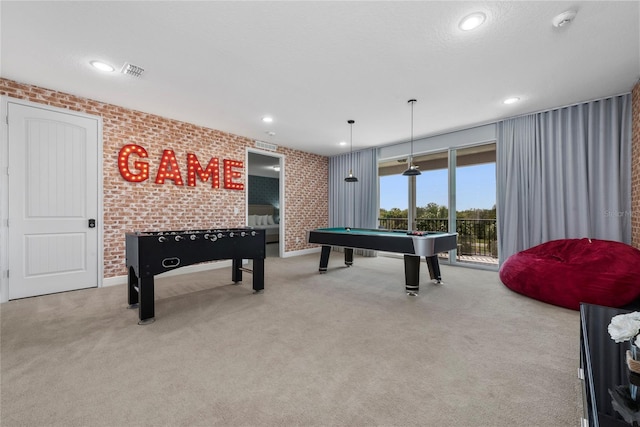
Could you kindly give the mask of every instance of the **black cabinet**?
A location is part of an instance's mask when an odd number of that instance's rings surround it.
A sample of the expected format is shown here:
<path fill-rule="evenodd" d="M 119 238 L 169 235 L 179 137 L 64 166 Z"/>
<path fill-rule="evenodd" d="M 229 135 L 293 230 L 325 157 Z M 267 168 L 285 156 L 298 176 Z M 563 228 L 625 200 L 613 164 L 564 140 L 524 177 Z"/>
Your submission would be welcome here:
<path fill-rule="evenodd" d="M 581 321 L 580 344 L 580 377 L 583 381 L 583 393 L 584 415 L 581 426 L 597 427 L 640 426 L 640 391 L 637 392 L 637 387 L 640 383 L 636 374 L 630 373 L 626 364 L 626 350 L 630 348 L 629 342 L 615 343 L 611 338 L 607 329 L 612 317 L 619 314 L 629 313 L 628 310 L 605 307 L 588 304 L 581 304 L 580 311 Z M 637 393 L 637 402 L 631 397 Z"/>

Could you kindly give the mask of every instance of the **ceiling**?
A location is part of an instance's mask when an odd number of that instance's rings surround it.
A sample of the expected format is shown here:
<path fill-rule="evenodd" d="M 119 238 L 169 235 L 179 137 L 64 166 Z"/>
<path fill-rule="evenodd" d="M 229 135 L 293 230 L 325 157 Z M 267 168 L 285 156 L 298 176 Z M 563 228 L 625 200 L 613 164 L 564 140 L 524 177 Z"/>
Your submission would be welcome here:
<path fill-rule="evenodd" d="M 253 152 L 248 152 L 248 175 L 259 176 L 271 178 L 280 178 L 280 158 Z"/>
<path fill-rule="evenodd" d="M 415 139 L 523 114 L 629 92 L 640 77 L 640 3 L 636 1 L 502 1 L 498 2 L 372 1 L 214 1 L 13 2 L 0 1 L 1 35 L 0 73 L 2 77 L 200 125 L 286 147 L 327 156 L 348 152 L 350 139 L 349 119 L 353 119 L 353 150 L 408 141 L 413 133 Z M 478 10 L 486 15 L 486 23 L 474 30 L 464 32 L 457 26 L 463 17 Z M 572 23 L 557 28 L 552 25 L 553 17 L 571 8 L 578 13 Z M 110 73 L 96 71 L 88 63 L 96 59 L 112 64 L 117 71 Z M 140 78 L 118 72 L 126 62 L 145 69 Z M 504 105 L 503 99 L 514 96 L 521 98 L 516 104 Z M 412 130 L 410 99 L 416 98 Z M 266 115 L 273 117 L 273 123 L 261 122 Z"/>

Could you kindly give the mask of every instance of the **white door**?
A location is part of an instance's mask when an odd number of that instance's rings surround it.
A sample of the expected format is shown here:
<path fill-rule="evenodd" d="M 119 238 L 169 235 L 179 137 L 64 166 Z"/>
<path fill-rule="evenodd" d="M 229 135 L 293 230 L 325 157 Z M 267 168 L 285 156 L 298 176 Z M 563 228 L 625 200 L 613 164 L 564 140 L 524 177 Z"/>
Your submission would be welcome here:
<path fill-rule="evenodd" d="M 98 229 L 96 225 L 98 210 L 98 119 L 9 102 L 7 106 L 8 116 L 8 185 L 9 189 L 8 206 L 8 271 L 9 300 L 19 298 L 98 286 Z"/>

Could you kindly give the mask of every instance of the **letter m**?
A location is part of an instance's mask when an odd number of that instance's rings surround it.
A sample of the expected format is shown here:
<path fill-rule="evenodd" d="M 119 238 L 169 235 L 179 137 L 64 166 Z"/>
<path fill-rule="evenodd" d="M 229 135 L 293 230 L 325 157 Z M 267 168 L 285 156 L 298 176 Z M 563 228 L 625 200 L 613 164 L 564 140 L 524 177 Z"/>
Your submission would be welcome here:
<path fill-rule="evenodd" d="M 188 186 L 196 187 L 196 173 L 202 182 L 206 182 L 211 176 L 212 188 L 219 188 L 220 183 L 219 178 L 219 162 L 218 158 L 211 158 L 205 170 L 203 170 L 199 161 L 196 155 L 192 153 L 187 153 L 187 161 L 188 169 L 187 176 Z"/>

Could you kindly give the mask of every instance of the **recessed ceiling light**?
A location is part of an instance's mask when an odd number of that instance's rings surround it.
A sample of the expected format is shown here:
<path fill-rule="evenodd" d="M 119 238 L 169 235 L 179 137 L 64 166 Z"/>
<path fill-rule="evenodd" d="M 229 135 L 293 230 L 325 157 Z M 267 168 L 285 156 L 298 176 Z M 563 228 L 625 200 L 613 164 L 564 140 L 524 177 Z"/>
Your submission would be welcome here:
<path fill-rule="evenodd" d="M 518 97 L 511 97 L 504 100 L 503 103 L 509 105 L 507 104 L 512 104 L 517 102 L 521 99 Z"/>
<path fill-rule="evenodd" d="M 347 143 L 346 141 L 340 141 L 339 144 L 340 146 L 344 146 L 348 144 Z"/>
<path fill-rule="evenodd" d="M 262 119 L 262 121 L 266 123 L 270 123 L 273 122 L 273 118 L 269 116 L 264 116 Z"/>
<path fill-rule="evenodd" d="M 476 28 L 482 24 L 486 20 L 486 15 L 481 12 L 477 12 L 467 16 L 461 20 L 459 24 L 459 28 L 464 31 L 468 31 Z"/>
<path fill-rule="evenodd" d="M 100 61 L 94 60 L 95 61 L 90 61 L 90 64 L 95 68 L 102 71 L 108 72 L 112 72 L 116 69 L 114 67 L 110 65 Z"/>

